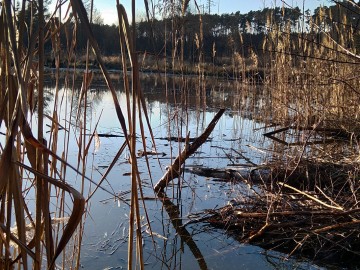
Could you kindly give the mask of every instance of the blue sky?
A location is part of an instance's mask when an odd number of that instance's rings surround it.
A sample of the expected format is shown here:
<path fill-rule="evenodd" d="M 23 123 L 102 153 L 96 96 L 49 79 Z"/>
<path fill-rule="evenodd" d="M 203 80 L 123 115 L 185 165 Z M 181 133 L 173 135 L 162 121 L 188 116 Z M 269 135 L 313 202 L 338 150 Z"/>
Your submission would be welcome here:
<path fill-rule="evenodd" d="M 239 11 L 242 13 L 245 13 L 251 10 L 258 10 L 264 7 L 282 6 L 282 0 L 215 0 L 211 0 L 213 3 L 212 9 L 212 13 L 229 13 Z M 100 12 L 105 24 L 111 24 L 116 22 L 116 7 L 115 9 L 116 0 L 94 0 L 94 5 Z M 316 7 L 323 5 L 328 5 L 332 2 L 329 0 L 287 0 L 285 2 L 290 5 L 297 6 L 301 7 L 303 2 L 305 1 L 305 6 L 312 10 Z M 144 0 L 136 0 L 137 12 L 140 17 L 145 17 L 144 6 Z M 127 11 L 128 15 L 130 15 L 131 11 L 130 7 L 132 0 L 119 0 L 125 7 Z M 198 5 L 205 5 L 209 0 L 197 0 Z M 193 0 L 189 1 L 193 6 Z M 158 2 L 157 0 L 153 0 L 154 2 Z"/>

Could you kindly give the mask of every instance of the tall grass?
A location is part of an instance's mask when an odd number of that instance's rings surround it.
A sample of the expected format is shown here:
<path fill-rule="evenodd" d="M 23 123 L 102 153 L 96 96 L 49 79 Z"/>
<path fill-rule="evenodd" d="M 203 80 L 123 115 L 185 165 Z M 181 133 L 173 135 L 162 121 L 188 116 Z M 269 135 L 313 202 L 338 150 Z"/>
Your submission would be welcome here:
<path fill-rule="evenodd" d="M 319 196 L 324 196 L 341 210 L 356 208 L 359 195 L 358 188 L 354 188 L 354 182 L 357 177 L 359 152 L 358 143 L 360 122 L 359 124 L 360 81 L 358 76 L 359 70 L 359 56 L 356 50 L 354 38 L 359 31 L 347 23 L 343 7 L 339 7 L 340 21 L 333 21 L 331 13 L 326 15 L 321 7 L 319 13 L 312 17 L 308 17 L 308 31 L 296 32 L 290 24 L 286 22 L 282 25 L 268 23 L 269 32 L 263 44 L 263 50 L 270 53 L 264 56 L 264 88 L 268 97 L 264 113 L 271 123 L 281 127 L 295 129 L 290 136 L 284 132 L 279 132 L 278 140 L 286 143 L 281 144 L 274 142 L 274 150 L 281 155 L 273 158 L 278 168 L 285 168 L 286 173 L 280 177 L 285 179 L 275 197 L 267 202 L 268 213 L 282 208 L 277 205 L 281 197 L 286 191 L 286 183 L 299 168 L 301 164 L 307 168 L 307 174 L 314 173 L 306 179 L 300 179 L 295 183 L 301 186 L 305 192 L 313 192 Z M 331 176 L 323 177 L 326 171 L 338 171 L 338 164 L 347 168 L 351 168 L 352 173 L 336 178 Z M 331 137 L 331 142 L 326 142 L 327 132 L 336 130 L 336 134 Z M 323 144 L 311 143 L 312 138 L 316 137 L 321 138 Z M 291 146 L 287 144 L 291 138 L 297 140 L 297 144 Z M 272 222 L 267 219 L 264 226 L 259 233 Z M 350 200 L 342 200 L 347 196 L 351 196 Z M 331 29 L 323 25 L 329 25 L 330 20 Z M 299 244 L 294 250 L 301 249 Z M 355 5 L 358 13 L 360 7 Z M 269 22 L 273 21 L 270 14 Z M 313 166 L 310 170 L 306 165 Z M 326 194 L 321 189 L 326 190 Z"/>
<path fill-rule="evenodd" d="M 333 22 L 331 30 L 323 28 L 324 20 L 331 21 L 331 15 L 325 16 L 321 8 L 318 15 L 309 19 L 308 32 L 296 33 L 291 25 L 287 23 L 283 26 L 268 24 L 270 32 L 264 41 L 263 50 L 271 52 L 264 62 L 271 64 L 264 67 L 265 73 L 265 84 L 270 93 L 273 111 L 272 117 L 275 122 L 288 123 L 292 122 L 301 126 L 313 125 L 321 121 L 322 125 L 335 126 L 344 125 L 348 128 L 349 124 L 354 127 L 358 126 L 355 119 L 358 119 L 359 81 L 356 75 L 359 71 L 357 62 L 359 58 L 356 54 L 354 38 L 357 34 L 348 23 L 343 9 L 340 9 L 341 17 L 341 22 Z"/>
<path fill-rule="evenodd" d="M 124 7 L 118 1 L 120 41 L 123 52 L 123 65 L 131 64 L 132 73 L 129 78 L 124 67 L 123 73 L 127 95 L 127 108 L 121 108 L 110 76 L 105 67 L 101 53 L 91 30 L 89 17 L 81 1 L 71 1 L 69 6 L 73 15 L 63 22 L 60 5 L 56 7 L 59 17 L 55 13 L 45 20 L 43 0 L 38 1 L 38 5 L 23 0 L 20 12 L 15 12 L 11 1 L 3 1 L 0 17 L 0 52 L 2 61 L 0 68 L 0 125 L 5 134 L 1 141 L 0 158 L 0 223 L 1 269 L 11 269 L 16 266 L 25 269 L 55 269 L 55 264 L 64 269 L 79 269 L 83 226 L 89 206 L 89 201 L 94 191 L 100 188 L 116 197 L 114 193 L 100 186 L 106 175 L 98 182 L 87 176 L 87 171 L 91 146 L 96 139 L 96 126 L 91 126 L 88 111 L 89 106 L 88 93 L 93 73 L 86 68 L 82 77 L 82 88 L 77 98 L 75 83 L 78 72 L 76 65 L 76 37 L 80 22 L 88 38 L 87 64 L 90 54 L 90 48 L 101 69 L 103 76 L 112 95 L 119 123 L 125 135 L 124 145 L 128 145 L 131 155 L 132 185 L 128 268 L 133 268 L 134 260 L 132 253 L 136 252 L 136 263 L 143 269 L 140 210 L 138 190 L 142 189 L 136 161 L 136 133 L 139 125 L 145 147 L 144 129 L 150 129 L 146 106 L 140 89 L 134 29 L 130 30 Z M 53 107 L 49 113 L 45 113 L 46 102 L 44 89 L 45 71 L 45 58 L 44 45 L 49 40 L 56 67 L 55 76 L 56 82 Z M 77 164 L 69 164 L 69 145 L 74 135 L 77 140 L 78 152 Z M 59 90 L 61 56 L 67 59 L 67 69 L 65 77 L 66 91 Z M 65 31 L 67 40 L 65 48 L 60 45 L 60 31 Z M 81 179 L 80 187 L 71 187 L 77 174 Z M 109 172 L 124 149 L 122 146 L 107 172 Z M 45 121 L 50 123 L 49 135 L 44 133 Z M 26 10 L 32 10 L 30 19 L 24 16 Z M 135 2 L 133 1 L 133 18 L 135 18 Z M 124 116 L 123 109 L 127 110 L 128 120 Z M 131 245 L 136 237 L 136 249 Z M 64 136 L 59 135 L 60 130 L 65 132 Z M 77 111 L 75 117 L 70 111 Z M 66 120 L 60 119 L 65 114 Z"/>

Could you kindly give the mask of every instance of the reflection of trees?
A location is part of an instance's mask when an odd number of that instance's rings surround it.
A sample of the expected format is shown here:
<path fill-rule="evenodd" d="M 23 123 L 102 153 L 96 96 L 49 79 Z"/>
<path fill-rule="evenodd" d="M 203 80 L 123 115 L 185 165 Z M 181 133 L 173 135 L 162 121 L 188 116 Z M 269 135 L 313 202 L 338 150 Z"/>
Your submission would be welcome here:
<path fill-rule="evenodd" d="M 258 119 L 258 116 L 266 117 L 270 117 L 271 110 L 267 110 L 264 106 L 266 104 L 263 90 L 261 86 L 249 85 L 245 85 L 235 81 L 220 81 L 209 78 L 206 82 L 205 91 L 199 91 L 198 77 L 185 77 L 152 75 L 142 74 L 141 79 L 141 86 L 145 96 L 150 111 L 159 108 L 161 116 L 165 119 L 174 120 L 172 122 L 176 131 L 181 123 L 184 127 L 187 121 L 192 121 L 198 123 L 203 117 L 202 112 L 215 112 L 218 108 L 223 107 L 246 118 L 253 119 Z M 87 104 L 90 104 L 92 108 L 96 108 L 102 101 L 107 92 L 107 88 L 102 78 L 94 74 L 94 78 L 90 86 L 87 96 Z M 68 86 L 69 92 L 68 98 L 70 102 L 73 97 L 73 106 L 72 117 L 73 120 L 78 109 L 83 110 L 84 102 L 80 103 L 81 108 L 78 108 L 82 80 L 79 75 L 72 86 Z M 123 83 L 119 74 L 113 73 L 112 79 L 119 92 L 123 92 Z M 49 90 L 55 88 L 54 80 L 47 80 L 47 86 Z M 59 89 L 63 89 L 65 85 L 63 77 L 58 84 Z M 92 110 L 88 110 L 89 118 Z M 206 98 L 206 108 L 203 103 Z M 49 96 L 53 95 L 50 90 Z"/>
<path fill-rule="evenodd" d="M 178 77 L 158 77 L 148 76 L 142 79 L 142 85 L 148 104 L 152 104 L 156 102 L 167 105 L 161 107 L 161 114 L 171 120 L 175 115 L 168 115 L 170 110 L 172 114 L 176 109 L 180 110 L 181 118 L 184 118 L 184 112 L 189 119 L 198 120 L 200 116 L 198 112 L 206 110 L 208 112 L 215 111 L 219 108 L 223 107 L 234 112 L 240 113 L 243 117 L 251 119 L 258 119 L 260 115 L 264 118 L 270 115 L 271 110 L 267 110 L 264 108 L 266 97 L 265 97 L 261 86 L 251 85 L 245 85 L 235 81 L 219 81 L 210 78 L 206 82 L 206 86 L 205 97 L 201 91 L 196 91 L 199 87 L 197 78 L 189 77 L 185 79 Z M 203 107 L 203 99 L 206 99 L 206 108 Z"/>
<path fill-rule="evenodd" d="M 198 79 L 197 77 L 190 77 L 184 78 L 172 76 L 167 78 L 163 77 L 147 76 L 141 79 L 144 94 L 146 95 L 148 102 L 158 101 L 162 103 L 170 102 L 170 103 L 178 105 L 186 105 L 187 108 L 199 108 L 203 101 L 202 99 L 206 98 L 207 106 L 210 107 L 225 107 L 238 110 L 235 98 L 242 98 L 241 93 L 255 90 L 255 87 L 252 89 L 244 87 L 238 82 L 220 81 L 211 78 L 207 79 L 206 84 L 205 95 L 199 90 Z M 164 95 L 167 87 L 168 95 Z"/>
<path fill-rule="evenodd" d="M 72 85 L 66 85 L 65 78 L 61 78 L 58 82 L 58 86 L 59 90 L 66 91 L 65 97 L 67 99 L 68 104 L 72 104 L 71 113 L 71 122 L 72 120 L 75 127 L 78 124 L 74 122 L 83 120 L 84 105 L 86 104 L 86 118 L 90 120 L 93 115 L 94 110 L 101 103 L 104 97 L 107 93 L 107 88 L 102 79 L 94 77 L 96 78 L 89 88 L 86 95 L 86 103 L 82 100 L 80 102 L 80 98 L 82 86 L 82 81 L 80 76 L 78 76 Z M 46 108 L 49 109 L 48 107 L 53 99 L 54 94 L 56 86 L 55 82 L 50 75 L 46 83 L 47 90 L 45 93 Z"/>

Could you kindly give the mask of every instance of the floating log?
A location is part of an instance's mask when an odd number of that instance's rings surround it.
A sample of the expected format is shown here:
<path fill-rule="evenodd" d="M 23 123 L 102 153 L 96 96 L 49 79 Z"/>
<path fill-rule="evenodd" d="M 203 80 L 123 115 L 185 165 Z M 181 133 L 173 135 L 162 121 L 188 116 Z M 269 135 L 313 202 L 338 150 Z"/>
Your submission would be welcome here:
<path fill-rule="evenodd" d="M 264 136 L 284 145 L 289 146 L 295 146 L 304 144 L 308 145 L 317 144 L 325 144 L 334 142 L 338 140 L 351 140 L 351 134 L 342 129 L 334 128 L 326 128 L 314 127 L 310 126 L 308 127 L 290 126 L 282 128 L 269 132 L 262 134 Z M 313 132 L 323 137 L 322 139 L 318 140 L 301 141 L 295 142 L 288 142 L 275 136 L 277 134 L 283 133 L 290 130 L 307 131 Z"/>
<path fill-rule="evenodd" d="M 124 137 L 124 135 L 111 134 L 99 133 L 98 132 L 98 137 L 111 138 L 115 137 L 114 138 Z"/>

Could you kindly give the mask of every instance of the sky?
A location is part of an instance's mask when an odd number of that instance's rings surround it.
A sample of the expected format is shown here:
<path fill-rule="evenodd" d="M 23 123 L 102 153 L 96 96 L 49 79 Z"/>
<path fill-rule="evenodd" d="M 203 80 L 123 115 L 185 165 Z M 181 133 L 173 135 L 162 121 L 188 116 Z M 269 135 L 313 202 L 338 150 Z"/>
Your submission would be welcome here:
<path fill-rule="evenodd" d="M 282 0 L 214 0 L 210 0 L 212 3 L 211 13 L 230 13 L 239 11 L 242 13 L 246 13 L 252 10 L 259 10 L 266 7 L 282 6 Z M 116 0 L 94 0 L 94 4 L 97 9 L 100 13 L 103 20 L 105 24 L 110 24 L 117 23 L 116 4 Z M 302 7 L 304 1 L 306 9 L 312 10 L 317 7 L 321 5 L 330 5 L 332 1 L 328 0 L 284 0 L 289 5 Z M 136 10 L 139 17 L 145 18 L 144 0 L 136 0 Z M 124 5 L 124 6 L 130 18 L 131 12 L 131 0 L 120 0 L 120 3 Z M 209 0 L 203 0 L 197 0 L 198 6 L 205 5 L 206 7 L 206 4 Z M 190 0 L 190 5 L 194 5 L 192 0 Z M 153 0 L 154 2 L 158 2 L 158 0 Z"/>

